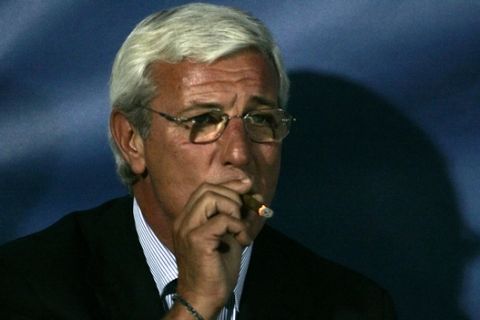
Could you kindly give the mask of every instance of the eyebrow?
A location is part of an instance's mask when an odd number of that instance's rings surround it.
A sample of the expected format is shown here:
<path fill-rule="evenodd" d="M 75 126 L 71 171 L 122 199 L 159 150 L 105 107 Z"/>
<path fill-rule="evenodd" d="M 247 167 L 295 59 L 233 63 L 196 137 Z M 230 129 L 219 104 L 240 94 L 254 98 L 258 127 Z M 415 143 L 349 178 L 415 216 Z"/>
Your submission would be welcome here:
<path fill-rule="evenodd" d="M 194 102 L 191 104 L 186 108 L 180 111 L 180 115 L 181 114 L 188 112 L 192 110 L 201 109 L 209 110 L 216 109 L 223 110 L 223 106 L 221 104 L 215 103 L 198 103 Z"/>
<path fill-rule="evenodd" d="M 212 102 L 202 103 L 193 101 L 192 103 L 179 113 L 181 114 L 187 113 L 192 110 L 202 109 L 207 110 L 220 110 L 224 111 L 225 107 L 221 104 Z M 254 96 L 249 99 L 248 106 L 247 104 L 246 111 L 254 109 L 258 106 L 266 106 L 274 108 L 278 107 L 277 103 L 271 100 L 261 96 Z"/>
<path fill-rule="evenodd" d="M 278 105 L 277 102 L 271 100 L 261 96 L 255 96 L 251 98 L 250 101 L 253 102 L 258 105 L 269 106 L 274 108 L 279 106 Z"/>

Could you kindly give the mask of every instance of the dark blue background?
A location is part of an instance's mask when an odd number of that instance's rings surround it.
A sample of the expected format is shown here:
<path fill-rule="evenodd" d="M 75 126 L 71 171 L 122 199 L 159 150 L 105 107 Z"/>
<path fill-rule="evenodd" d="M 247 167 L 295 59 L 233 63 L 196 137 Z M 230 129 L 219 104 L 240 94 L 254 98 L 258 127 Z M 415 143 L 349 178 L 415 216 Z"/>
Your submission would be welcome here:
<path fill-rule="evenodd" d="M 480 2 L 476 1 L 214 1 L 246 9 L 263 20 L 271 29 L 280 44 L 293 82 L 290 109 L 299 119 L 285 144 L 282 176 L 274 205 L 277 212 L 273 224 L 319 253 L 362 272 L 390 290 L 396 302 L 400 319 L 480 319 L 480 106 Z M 115 53 L 134 25 L 151 12 L 185 2 L 181 1 L 1 1 L 0 10 L 0 167 L 2 182 L 0 189 L 0 243 L 45 227 L 70 211 L 89 207 L 125 192 L 115 175 L 106 137 L 109 108 L 107 94 L 110 68 Z"/>

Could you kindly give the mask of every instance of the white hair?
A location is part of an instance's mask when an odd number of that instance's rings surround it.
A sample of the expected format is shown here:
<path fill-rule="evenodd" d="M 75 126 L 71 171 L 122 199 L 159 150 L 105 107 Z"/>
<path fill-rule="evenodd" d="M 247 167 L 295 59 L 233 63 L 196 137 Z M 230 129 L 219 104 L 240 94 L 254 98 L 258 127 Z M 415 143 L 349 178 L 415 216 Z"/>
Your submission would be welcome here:
<path fill-rule="evenodd" d="M 153 97 L 156 89 L 150 74 L 150 67 L 152 63 L 159 61 L 171 63 L 178 63 L 185 59 L 200 63 L 211 63 L 218 59 L 235 53 L 243 49 L 254 48 L 266 56 L 274 65 L 278 73 L 279 83 L 279 91 L 278 102 L 281 107 L 285 107 L 288 97 L 289 81 L 280 55 L 280 51 L 267 28 L 256 18 L 240 10 L 228 7 L 199 3 L 193 3 L 152 14 L 139 23 L 129 35 L 118 52 L 113 65 L 110 83 L 110 100 L 112 109 L 120 110 L 140 133 L 143 138 L 147 137 L 150 129 L 151 117 L 150 113 L 141 107 L 147 106 Z M 110 143 L 115 157 L 118 173 L 123 183 L 129 187 L 139 179 L 132 171 L 129 165 L 123 158 L 110 134 Z"/>

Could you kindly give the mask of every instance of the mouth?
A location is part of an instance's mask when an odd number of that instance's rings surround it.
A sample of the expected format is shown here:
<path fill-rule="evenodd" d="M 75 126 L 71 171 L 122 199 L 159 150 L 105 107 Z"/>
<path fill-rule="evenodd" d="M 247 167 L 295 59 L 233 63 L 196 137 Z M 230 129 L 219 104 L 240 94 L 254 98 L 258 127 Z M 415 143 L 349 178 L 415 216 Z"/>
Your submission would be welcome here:
<path fill-rule="evenodd" d="M 240 194 L 253 193 L 255 192 L 254 181 L 252 178 L 244 176 L 240 177 L 237 177 L 224 179 L 220 182 L 218 184 L 226 187 Z"/>
<path fill-rule="evenodd" d="M 263 195 L 258 191 L 253 178 L 244 174 L 239 175 L 224 177 L 216 182 L 216 184 L 224 186 L 238 193 L 241 197 L 244 204 L 241 209 L 241 215 L 243 219 L 256 216 L 265 218 L 269 218 L 273 216 L 273 210 L 267 207 Z"/>

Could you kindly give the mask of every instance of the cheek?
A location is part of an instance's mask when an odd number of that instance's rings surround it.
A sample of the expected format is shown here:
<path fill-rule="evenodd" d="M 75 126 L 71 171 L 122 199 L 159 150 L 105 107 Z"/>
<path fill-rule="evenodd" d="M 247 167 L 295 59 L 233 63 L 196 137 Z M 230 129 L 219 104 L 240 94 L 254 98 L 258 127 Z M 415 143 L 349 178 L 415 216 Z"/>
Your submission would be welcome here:
<path fill-rule="evenodd" d="M 212 151 L 209 145 L 196 145 L 189 143 L 179 144 L 172 148 L 170 154 L 168 155 L 171 166 L 175 170 L 170 170 L 167 174 L 176 178 L 178 184 L 185 186 L 189 186 L 189 189 L 194 189 L 207 180 L 207 177 L 210 172 L 213 155 L 212 156 Z"/>
<path fill-rule="evenodd" d="M 265 145 L 260 145 L 260 147 L 257 158 L 263 169 L 269 171 L 270 173 L 274 173 L 279 171 L 281 159 L 281 145 L 277 145 L 273 144 L 272 145 L 264 144 Z"/>
<path fill-rule="evenodd" d="M 168 210 L 173 212 L 179 208 L 183 208 L 190 196 L 202 182 L 204 182 L 209 171 L 208 164 L 208 153 L 204 150 L 195 150 L 197 146 L 182 142 L 181 140 L 175 141 L 169 141 L 165 141 L 156 148 L 156 150 L 152 150 L 149 156 L 149 174 L 154 191 L 158 200 L 166 206 Z"/>
<path fill-rule="evenodd" d="M 270 201 L 273 197 L 275 191 L 279 173 L 281 161 L 281 145 L 261 145 L 261 148 L 257 154 L 257 167 L 258 173 L 261 183 L 264 195 Z"/>
<path fill-rule="evenodd" d="M 146 151 L 147 167 L 151 178 L 155 183 L 157 185 L 166 185 L 178 183 L 178 181 L 182 181 L 184 177 L 178 177 L 183 171 L 178 169 L 182 167 L 188 168 L 183 164 L 188 160 L 183 155 L 181 150 L 183 141 L 181 137 L 174 131 L 158 127 L 151 131 L 153 134 L 149 137 Z"/>
<path fill-rule="evenodd" d="M 150 154 L 148 155 L 149 165 L 155 169 L 156 178 L 160 179 L 164 176 L 164 179 L 168 178 L 168 183 L 176 183 L 184 185 L 193 183 L 201 177 L 198 177 L 206 173 L 206 168 L 210 162 L 211 146 L 207 145 L 196 145 L 189 142 L 188 135 L 177 127 L 156 126 L 158 127 L 152 127 L 150 139 L 148 139 L 148 147 Z"/>

